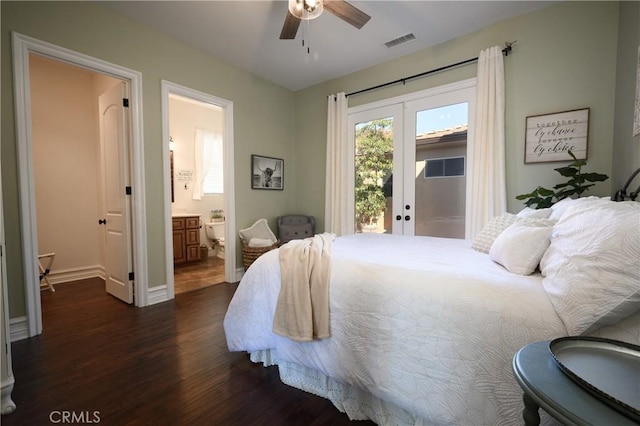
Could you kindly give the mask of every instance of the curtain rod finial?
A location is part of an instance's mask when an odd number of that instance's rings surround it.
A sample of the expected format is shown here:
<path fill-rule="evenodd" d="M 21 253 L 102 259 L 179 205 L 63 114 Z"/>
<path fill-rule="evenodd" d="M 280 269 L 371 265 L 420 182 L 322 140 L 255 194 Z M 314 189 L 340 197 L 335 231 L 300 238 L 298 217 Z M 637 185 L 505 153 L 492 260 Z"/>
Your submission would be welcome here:
<path fill-rule="evenodd" d="M 505 42 L 505 49 L 503 49 L 505 56 L 508 56 L 509 53 L 512 49 L 512 45 L 516 43 L 518 41 L 516 40 L 515 40 L 511 42 Z"/>

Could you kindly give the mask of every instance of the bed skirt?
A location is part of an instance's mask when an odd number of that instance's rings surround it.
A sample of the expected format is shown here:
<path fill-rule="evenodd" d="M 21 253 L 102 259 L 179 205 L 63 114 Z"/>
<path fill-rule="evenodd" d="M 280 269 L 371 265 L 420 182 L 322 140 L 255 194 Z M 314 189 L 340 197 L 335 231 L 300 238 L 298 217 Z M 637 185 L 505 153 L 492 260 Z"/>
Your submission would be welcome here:
<path fill-rule="evenodd" d="M 378 425 L 389 426 L 425 426 L 439 423 L 436 421 L 431 423 L 404 410 L 391 403 L 382 400 L 359 388 L 341 383 L 327 376 L 320 371 L 293 363 L 279 360 L 276 349 L 249 352 L 250 360 L 255 363 L 262 363 L 265 367 L 278 366 L 281 381 L 290 386 L 329 400 L 341 412 L 346 414 L 350 420 L 371 420 Z M 549 426 L 560 426 L 560 424 L 552 418 L 543 410 L 539 410 L 540 418 L 540 425 Z M 513 419 L 515 424 L 521 424 L 522 418 Z"/>
<path fill-rule="evenodd" d="M 289 362 L 279 360 L 275 349 L 250 352 L 250 360 L 255 363 L 262 363 L 265 367 L 274 365 L 278 366 L 281 381 L 290 386 L 330 400 L 339 411 L 347 414 L 350 420 L 371 420 L 379 425 L 391 425 L 424 426 L 430 424 L 420 418 L 393 404 L 382 400 L 361 389 L 338 382 L 317 370 Z"/>

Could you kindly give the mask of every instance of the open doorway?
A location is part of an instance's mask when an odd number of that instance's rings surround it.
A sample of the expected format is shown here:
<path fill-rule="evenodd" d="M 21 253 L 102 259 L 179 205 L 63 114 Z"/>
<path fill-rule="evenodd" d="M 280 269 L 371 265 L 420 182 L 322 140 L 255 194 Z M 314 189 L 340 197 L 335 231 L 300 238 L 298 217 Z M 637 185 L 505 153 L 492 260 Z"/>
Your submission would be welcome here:
<path fill-rule="evenodd" d="M 37 247 L 41 266 L 40 283 L 43 291 L 53 293 L 57 285 L 62 283 L 102 280 L 107 291 L 127 303 L 132 303 L 132 284 L 127 276 L 131 267 L 130 228 L 127 198 L 118 194 L 128 180 L 129 155 L 120 155 L 121 151 L 128 150 L 127 128 L 124 124 L 127 114 L 122 101 L 127 98 L 127 86 L 124 80 L 32 53 L 29 56 L 32 150 L 37 231 Z M 108 208 L 113 199 L 125 208 Z M 114 188 L 115 197 L 110 196 L 109 186 Z M 113 265 L 111 260 L 122 261 L 122 265 Z M 124 173 L 111 173 L 114 169 Z"/>
<path fill-rule="evenodd" d="M 104 264 L 104 249 L 96 221 L 102 216 L 100 180 L 100 149 L 98 111 L 98 96 L 110 87 L 118 84 L 120 80 L 38 55 L 29 54 L 31 95 L 33 159 L 38 239 L 38 253 L 56 253 L 53 272 L 48 278 L 54 285 L 68 281 L 102 275 L 100 265 Z"/>
<path fill-rule="evenodd" d="M 118 108 L 110 101 L 103 112 L 117 111 L 122 120 L 116 122 L 124 127 L 126 122 L 130 139 L 127 152 L 128 160 L 117 164 L 129 166 L 116 167 L 130 173 L 125 191 L 118 191 L 130 195 L 131 216 L 122 222 L 129 228 L 125 231 L 133 242 L 120 248 L 129 252 L 126 256 L 135 274 L 135 281 L 133 272 L 126 273 L 129 292 L 136 306 L 145 306 L 150 303 L 148 296 L 145 209 L 144 162 L 142 126 L 142 75 L 138 72 L 17 33 L 12 33 L 13 68 L 15 83 L 15 94 L 16 138 L 18 151 L 21 224 L 22 251 L 26 309 L 27 313 L 24 337 L 31 337 L 42 333 L 42 311 L 40 301 L 37 224 L 33 143 L 30 72 L 29 60 L 31 53 L 119 79 L 120 95 L 127 93 L 128 99 L 119 99 Z M 110 264 L 106 254 L 105 265 L 105 277 Z M 75 120 L 75 116 L 66 116 L 60 120 Z M 73 187 L 66 189 L 73 194 Z"/>
<path fill-rule="evenodd" d="M 167 164 L 165 168 L 165 215 L 167 227 L 167 260 L 172 266 L 172 276 L 168 278 L 168 293 L 180 293 L 224 282 L 236 282 L 235 259 L 235 226 L 233 168 L 233 106 L 231 102 L 166 81 L 162 81 L 164 157 Z"/>
<path fill-rule="evenodd" d="M 176 294 L 225 282 L 224 265 L 226 242 L 225 234 L 223 137 L 224 129 L 224 110 L 220 106 L 175 94 L 169 94 L 169 107 L 170 157 L 172 173 L 172 215 L 174 282 Z"/>

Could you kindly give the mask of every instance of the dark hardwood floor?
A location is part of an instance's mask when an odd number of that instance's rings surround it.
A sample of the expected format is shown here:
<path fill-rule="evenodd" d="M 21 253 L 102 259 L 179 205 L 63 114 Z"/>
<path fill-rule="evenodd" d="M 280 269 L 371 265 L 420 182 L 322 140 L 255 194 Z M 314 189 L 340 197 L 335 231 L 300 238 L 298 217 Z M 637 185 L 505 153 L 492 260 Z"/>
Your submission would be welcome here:
<path fill-rule="evenodd" d="M 328 401 L 280 383 L 277 367 L 266 367 L 250 362 L 247 354 L 228 352 L 222 323 L 227 307 L 238 284 L 225 283 L 180 294 L 172 301 L 143 308 L 129 306 L 106 294 L 102 280 L 94 279 L 56 286 L 56 293 L 42 291 L 42 303 L 44 331 L 42 335 L 12 343 L 13 370 L 16 382 L 12 397 L 18 406 L 14 413 L 2 417 L 2 426 L 60 424 L 64 410 L 83 417 L 87 423 L 111 425 L 332 425 L 351 424 L 346 415 L 340 412 Z"/>

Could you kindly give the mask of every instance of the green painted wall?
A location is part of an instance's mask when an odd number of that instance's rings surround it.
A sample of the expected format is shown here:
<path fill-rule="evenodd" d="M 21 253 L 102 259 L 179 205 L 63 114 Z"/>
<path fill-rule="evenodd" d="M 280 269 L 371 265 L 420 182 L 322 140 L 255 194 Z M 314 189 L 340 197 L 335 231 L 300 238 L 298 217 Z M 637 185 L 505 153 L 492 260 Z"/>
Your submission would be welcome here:
<path fill-rule="evenodd" d="M 634 171 L 640 167 L 640 135 L 632 137 L 633 119 L 636 91 L 635 92 L 638 69 L 640 42 L 640 2 L 634 1 L 625 1 L 620 3 L 619 14 L 618 49 L 617 55 L 616 92 L 614 139 L 614 151 L 612 176 L 615 190 L 621 189 Z M 640 177 L 636 177 L 630 186 L 628 192 L 636 190 L 640 185 Z"/>
<path fill-rule="evenodd" d="M 509 211 L 518 211 L 523 205 L 513 197 L 539 186 L 554 186 L 559 176 L 553 169 L 565 163 L 524 164 L 524 146 L 525 120 L 527 116 L 587 107 L 591 108 L 588 163 L 587 169 L 612 175 L 613 126 L 616 76 L 616 57 L 618 38 L 618 4 L 614 2 L 566 2 L 526 15 L 503 22 L 454 40 L 296 93 L 296 155 L 298 170 L 297 208 L 322 219 L 324 215 L 324 199 L 317 194 L 324 194 L 324 162 L 317 160 L 324 157 L 326 142 L 326 96 L 333 93 L 355 91 L 475 57 L 484 48 L 517 40 L 512 54 L 505 58 L 507 191 Z M 348 106 L 355 106 L 476 76 L 476 68 L 473 64 L 387 88 L 352 97 Z M 589 194 L 610 195 L 611 179 Z M 323 230 L 324 223 L 319 219 L 319 231 Z"/>
<path fill-rule="evenodd" d="M 261 217 L 268 217 L 275 226 L 275 217 L 292 211 L 295 205 L 294 124 L 294 94 L 289 91 L 122 17 L 92 2 L 1 2 L 1 90 L 1 135 L 2 177 L 7 253 L 7 265 L 10 318 L 26 315 L 18 191 L 17 151 L 14 130 L 11 35 L 13 31 L 141 72 L 143 76 L 143 105 L 147 226 L 148 274 L 150 287 L 166 284 L 164 269 L 156 266 L 164 263 L 165 240 L 163 218 L 163 205 L 161 133 L 161 99 L 160 84 L 163 79 L 232 101 L 234 105 L 236 227 L 240 229 L 248 226 Z M 250 189 L 250 154 L 262 154 L 285 159 L 285 191 L 258 191 Z M 242 259 L 238 250 L 238 263 Z"/>

